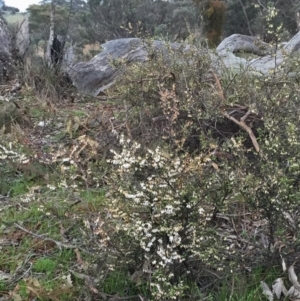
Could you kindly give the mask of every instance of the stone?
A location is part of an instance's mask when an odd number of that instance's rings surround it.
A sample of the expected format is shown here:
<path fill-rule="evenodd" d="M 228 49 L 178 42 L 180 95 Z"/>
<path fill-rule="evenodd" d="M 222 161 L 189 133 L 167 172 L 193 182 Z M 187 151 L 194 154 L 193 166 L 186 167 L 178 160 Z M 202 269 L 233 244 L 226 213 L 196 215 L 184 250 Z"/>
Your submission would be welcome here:
<path fill-rule="evenodd" d="M 167 56 L 170 49 L 183 51 L 196 47 L 191 45 L 172 43 L 168 44 L 161 41 L 153 41 L 153 46 L 139 38 L 114 39 L 101 45 L 102 51 L 91 60 L 87 62 L 81 62 L 74 65 L 67 70 L 73 83 L 80 93 L 96 96 L 112 85 L 115 81 L 116 77 L 122 74 L 122 70 L 129 64 L 133 63 L 146 61 L 149 57 L 149 50 L 154 51 L 160 51 Z M 238 34 L 235 34 L 224 39 L 214 51 L 209 49 L 196 50 L 195 55 L 205 52 L 209 54 L 212 62 L 212 69 L 221 76 L 224 69 L 232 71 L 235 74 L 247 70 L 248 73 L 264 76 L 290 58 L 291 55 L 296 54 L 300 52 L 300 33 L 298 33 L 287 43 L 282 44 L 282 46 L 277 49 L 268 44 L 261 41 L 257 38 Z M 254 54 L 256 58 L 243 58 L 238 56 L 238 52 L 250 53 Z"/>
<path fill-rule="evenodd" d="M 149 51 L 148 53 L 149 45 L 138 38 L 126 38 L 124 39 L 120 39 L 109 41 L 102 45 L 102 52 L 94 57 L 93 59 L 88 62 L 81 62 L 75 65 L 70 68 L 69 74 L 78 91 L 85 94 L 96 96 L 113 84 L 116 78 L 120 73 L 122 68 L 128 64 L 136 62 L 143 62 L 148 59 Z M 153 46 L 154 50 L 160 50 L 167 54 L 167 44 L 161 41 L 153 41 Z M 188 48 L 188 46 L 175 43 L 171 43 L 170 46 L 174 49 L 183 49 Z M 123 66 L 121 67 L 113 66 L 113 61 L 118 61 L 117 64 Z M 118 64 L 118 62 L 123 62 L 122 64 Z"/>

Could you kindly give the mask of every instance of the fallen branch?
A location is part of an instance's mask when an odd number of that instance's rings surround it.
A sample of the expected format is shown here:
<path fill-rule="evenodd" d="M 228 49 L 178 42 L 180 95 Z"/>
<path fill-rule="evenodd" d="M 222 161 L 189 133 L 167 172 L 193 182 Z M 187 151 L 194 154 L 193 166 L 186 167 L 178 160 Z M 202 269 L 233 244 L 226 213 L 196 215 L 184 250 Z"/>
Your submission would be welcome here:
<path fill-rule="evenodd" d="M 252 130 L 245 122 L 251 113 L 251 112 L 249 109 L 246 113 L 239 121 L 235 118 L 229 115 L 224 109 L 222 114 L 228 119 L 232 121 L 236 124 L 238 125 L 248 133 L 254 147 L 257 153 L 261 154 L 259 145 L 255 136 Z M 219 79 L 216 74 L 212 71 L 221 100 L 225 102 L 225 96 L 219 80 Z"/>
<path fill-rule="evenodd" d="M 254 147 L 258 154 L 259 152 L 260 154 L 260 148 L 257 141 L 255 136 L 252 130 L 244 121 L 244 119 L 245 121 L 250 114 L 251 112 L 252 111 L 248 111 L 241 119 L 241 121 L 239 121 L 233 117 L 228 114 L 227 112 L 223 112 L 223 114 L 224 116 L 238 125 L 243 129 L 249 134 L 251 140 Z"/>
<path fill-rule="evenodd" d="M 78 246 L 68 243 L 64 243 L 44 236 L 45 235 L 40 235 L 28 230 L 20 225 L 16 223 L 15 222 L 15 227 L 37 238 L 44 241 L 49 241 L 54 243 L 58 246 L 61 251 L 62 248 L 71 249 L 78 249 L 86 253 L 91 254 L 93 254 L 92 253 Z"/>

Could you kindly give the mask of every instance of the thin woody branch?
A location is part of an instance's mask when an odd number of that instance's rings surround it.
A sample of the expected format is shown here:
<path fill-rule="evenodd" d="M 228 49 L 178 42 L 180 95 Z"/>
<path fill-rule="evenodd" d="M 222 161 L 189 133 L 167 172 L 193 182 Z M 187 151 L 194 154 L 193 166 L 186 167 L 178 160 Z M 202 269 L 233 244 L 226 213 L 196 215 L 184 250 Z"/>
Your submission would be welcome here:
<path fill-rule="evenodd" d="M 234 117 L 229 115 L 224 109 L 222 114 L 228 119 L 232 121 L 239 126 L 248 133 L 254 147 L 257 153 L 260 153 L 260 148 L 256 138 L 252 130 L 245 122 L 251 113 L 251 112 L 249 109 L 246 113 L 239 121 L 235 118 Z M 222 101 L 225 101 L 226 99 L 221 85 L 219 79 L 216 74 L 212 71 L 220 97 Z"/>
<path fill-rule="evenodd" d="M 233 117 L 228 114 L 227 112 L 223 112 L 223 115 L 227 118 L 232 121 L 236 124 L 238 125 L 243 129 L 249 134 L 251 140 L 254 147 L 258 154 L 259 152 L 260 154 L 260 148 L 256 138 L 252 130 L 242 119 L 244 118 L 244 120 L 250 115 L 247 113 L 251 113 L 249 110 L 241 119 L 241 121 L 239 121 Z"/>
<path fill-rule="evenodd" d="M 82 248 L 69 243 L 64 243 L 47 237 L 43 235 L 40 235 L 29 230 L 16 223 L 15 222 L 15 227 L 23 231 L 28 234 L 32 235 L 32 236 L 44 241 L 48 241 L 53 243 L 56 244 L 59 249 L 65 248 L 68 249 L 78 249 L 86 253 L 91 254 L 89 251 Z"/>

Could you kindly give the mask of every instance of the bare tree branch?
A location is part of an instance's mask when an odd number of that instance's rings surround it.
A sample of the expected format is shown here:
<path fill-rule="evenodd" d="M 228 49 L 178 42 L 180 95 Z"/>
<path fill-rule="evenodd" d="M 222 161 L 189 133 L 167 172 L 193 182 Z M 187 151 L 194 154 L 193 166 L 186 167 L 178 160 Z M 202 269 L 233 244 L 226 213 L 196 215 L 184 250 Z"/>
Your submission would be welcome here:
<path fill-rule="evenodd" d="M 223 116 L 232 121 L 236 124 L 238 125 L 248 133 L 254 147 L 257 153 L 261 154 L 259 145 L 255 136 L 252 130 L 245 122 L 251 113 L 251 112 L 249 109 L 247 112 L 239 121 L 235 118 L 232 116 L 230 116 L 224 109 L 223 114 Z M 222 101 L 226 101 L 225 96 L 219 80 L 217 76 L 214 72 L 212 72 L 215 79 L 217 88 L 219 92 L 220 97 Z"/>
<path fill-rule="evenodd" d="M 239 2 L 242 8 L 247 24 L 249 32 L 252 36 L 254 36 L 252 31 L 251 28 L 250 24 L 246 11 L 245 7 L 242 1 L 243 0 L 239 0 Z"/>

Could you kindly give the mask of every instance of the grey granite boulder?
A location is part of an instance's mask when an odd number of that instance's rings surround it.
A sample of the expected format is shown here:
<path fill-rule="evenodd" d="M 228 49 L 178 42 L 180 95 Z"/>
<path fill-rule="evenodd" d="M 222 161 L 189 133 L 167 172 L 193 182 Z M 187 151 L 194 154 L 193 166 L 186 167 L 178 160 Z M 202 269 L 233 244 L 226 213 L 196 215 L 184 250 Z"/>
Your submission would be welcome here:
<path fill-rule="evenodd" d="M 148 59 L 149 51 L 147 50 L 161 51 L 164 53 L 168 53 L 168 45 L 161 41 L 153 41 L 152 47 L 138 38 L 128 38 L 122 39 L 113 40 L 101 45 L 103 50 L 91 60 L 88 62 L 82 62 L 75 65 L 69 69 L 69 74 L 74 84 L 77 88 L 79 92 L 95 96 L 106 89 L 113 84 L 117 75 L 121 73 L 123 68 L 128 64 L 135 62 L 143 62 Z M 170 47 L 177 50 L 181 49 L 183 50 L 188 48 L 190 46 L 186 46 L 176 43 L 171 43 Z M 116 66 L 114 66 L 114 61 L 116 62 Z"/>
<path fill-rule="evenodd" d="M 80 93 L 96 96 L 113 84 L 117 76 L 121 74 L 128 64 L 136 62 L 142 62 L 146 61 L 151 53 L 158 51 L 162 52 L 167 58 L 170 49 L 178 51 L 185 51 L 189 49 L 194 49 L 195 55 L 209 55 L 212 69 L 220 75 L 222 74 L 223 70 L 231 70 L 234 74 L 246 71 L 252 74 L 263 76 L 268 74 L 272 70 L 279 67 L 284 62 L 289 59 L 291 55 L 299 55 L 300 43 L 300 33 L 298 33 L 287 43 L 277 49 L 261 41 L 256 38 L 238 34 L 225 38 L 215 50 L 203 49 L 198 49 L 194 46 L 184 44 L 172 43 L 168 44 L 161 41 L 151 41 L 152 45 L 140 39 L 136 38 L 119 39 L 110 41 L 102 45 L 102 51 L 88 62 L 81 62 L 69 67 L 68 72 L 74 84 Z M 255 54 L 255 58 L 243 58 L 238 55 L 239 52 L 250 53 Z M 285 69 L 282 69 L 283 74 Z"/>

